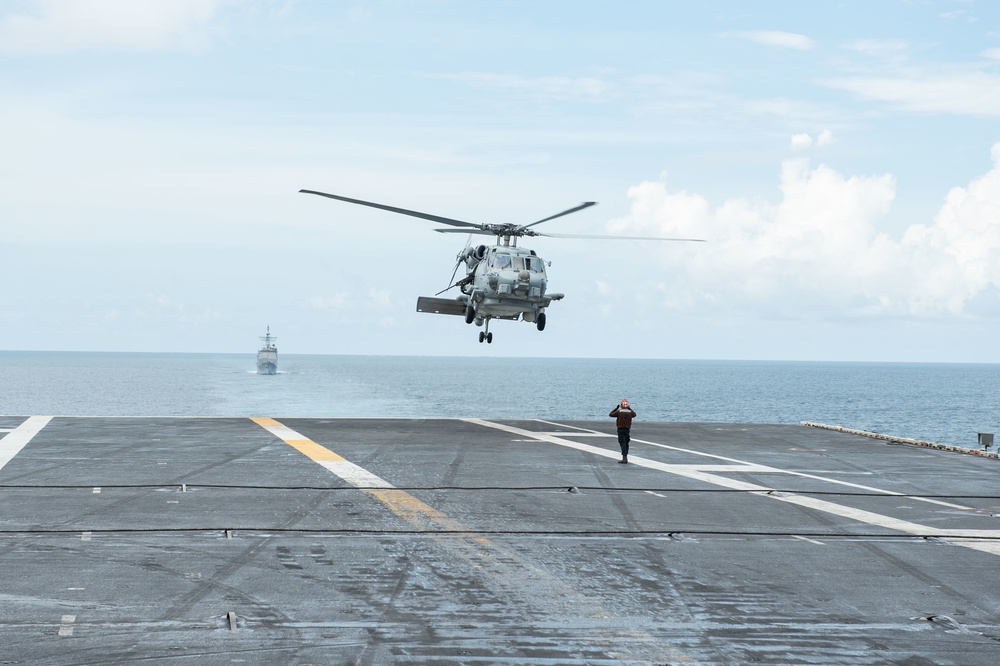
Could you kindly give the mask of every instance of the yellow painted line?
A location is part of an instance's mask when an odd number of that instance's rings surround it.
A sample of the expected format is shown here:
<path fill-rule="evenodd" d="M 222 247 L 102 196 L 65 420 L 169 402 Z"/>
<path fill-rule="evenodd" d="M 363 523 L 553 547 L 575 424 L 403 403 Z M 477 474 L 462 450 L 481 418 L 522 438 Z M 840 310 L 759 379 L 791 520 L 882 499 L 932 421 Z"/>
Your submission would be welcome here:
<path fill-rule="evenodd" d="M 379 501 L 397 515 L 418 529 L 432 531 L 471 532 L 465 526 L 404 491 L 396 489 L 391 483 L 352 463 L 336 453 L 296 432 L 272 418 L 254 416 L 251 420 L 349 484 Z M 487 541 L 481 537 L 473 537 L 478 540 Z"/>
<path fill-rule="evenodd" d="M 325 461 L 344 461 L 342 457 L 320 445 L 308 440 L 285 440 L 287 444 L 295 448 L 308 457 L 316 462 Z"/>

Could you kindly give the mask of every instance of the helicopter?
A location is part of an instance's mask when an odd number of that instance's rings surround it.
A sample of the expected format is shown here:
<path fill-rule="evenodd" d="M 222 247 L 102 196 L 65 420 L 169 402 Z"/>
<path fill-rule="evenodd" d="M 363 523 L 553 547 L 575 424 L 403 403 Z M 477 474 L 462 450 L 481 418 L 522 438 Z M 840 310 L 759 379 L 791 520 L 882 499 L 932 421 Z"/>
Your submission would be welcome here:
<path fill-rule="evenodd" d="M 462 316 L 466 323 L 485 328 L 479 334 L 479 342 L 493 343 L 493 333 L 489 331 L 490 320 L 494 319 L 533 322 L 539 332 L 546 327 L 546 310 L 551 303 L 564 298 L 564 294 L 546 291 L 548 282 L 546 268 L 552 263 L 543 261 L 533 250 L 517 246 L 517 239 L 523 236 L 536 237 L 612 240 L 648 240 L 706 242 L 702 239 L 541 233 L 531 227 L 595 206 L 596 202 L 590 201 L 526 225 L 504 224 L 479 224 L 303 188 L 300 192 L 419 218 L 447 225 L 452 228 L 433 229 L 440 233 L 470 233 L 466 247 L 458 253 L 448 287 L 431 296 L 418 297 L 416 310 L 420 312 Z M 492 246 L 471 244 L 471 235 L 496 236 L 496 244 Z M 455 299 L 439 298 L 442 293 L 457 287 L 461 293 Z M 464 263 L 467 275 L 455 281 L 459 267 Z"/>

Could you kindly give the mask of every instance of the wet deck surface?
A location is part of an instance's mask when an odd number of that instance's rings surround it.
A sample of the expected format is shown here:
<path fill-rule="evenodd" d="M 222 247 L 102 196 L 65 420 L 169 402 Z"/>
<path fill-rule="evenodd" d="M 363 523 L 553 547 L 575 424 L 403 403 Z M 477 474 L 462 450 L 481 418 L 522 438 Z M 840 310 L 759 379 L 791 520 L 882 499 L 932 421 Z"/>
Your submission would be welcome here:
<path fill-rule="evenodd" d="M 614 423 L 411 419 L 82 418 L 0 417 L 0 663 L 341 664 L 425 663 L 610 664 L 997 664 L 1000 651 L 1000 512 L 1000 462 L 798 426 L 636 423 L 629 465 L 619 465 Z"/>

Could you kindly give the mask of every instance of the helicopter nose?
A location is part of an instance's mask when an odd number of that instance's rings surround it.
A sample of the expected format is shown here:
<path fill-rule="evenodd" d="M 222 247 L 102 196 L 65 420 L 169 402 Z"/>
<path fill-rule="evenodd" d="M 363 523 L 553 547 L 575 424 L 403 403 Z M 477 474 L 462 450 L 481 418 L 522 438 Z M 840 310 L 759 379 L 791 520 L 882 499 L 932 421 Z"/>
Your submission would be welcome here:
<path fill-rule="evenodd" d="M 527 270 L 521 270 L 518 274 L 519 281 L 524 282 L 528 282 L 530 279 L 530 272 Z"/>

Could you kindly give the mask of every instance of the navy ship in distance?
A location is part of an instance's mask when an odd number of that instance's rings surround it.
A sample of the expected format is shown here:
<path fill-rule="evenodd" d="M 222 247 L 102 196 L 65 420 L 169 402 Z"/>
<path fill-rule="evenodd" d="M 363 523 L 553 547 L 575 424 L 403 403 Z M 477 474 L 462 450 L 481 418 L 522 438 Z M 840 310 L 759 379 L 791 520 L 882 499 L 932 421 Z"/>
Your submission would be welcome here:
<path fill-rule="evenodd" d="M 275 375 L 277 372 L 277 356 L 276 337 L 270 334 L 269 325 L 265 336 L 261 336 L 262 345 L 257 354 L 257 375 Z"/>

